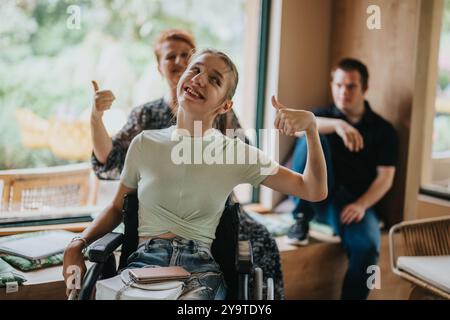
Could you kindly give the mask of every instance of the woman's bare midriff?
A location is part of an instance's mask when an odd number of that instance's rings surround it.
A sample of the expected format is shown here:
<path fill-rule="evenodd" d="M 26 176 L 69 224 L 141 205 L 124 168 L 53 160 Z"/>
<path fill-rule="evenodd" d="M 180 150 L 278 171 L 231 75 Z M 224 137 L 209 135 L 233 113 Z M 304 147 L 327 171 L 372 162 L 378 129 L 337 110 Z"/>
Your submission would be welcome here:
<path fill-rule="evenodd" d="M 170 232 L 166 233 L 165 233 L 155 236 L 143 236 L 139 237 L 139 244 L 143 244 L 142 243 L 147 241 L 153 238 L 171 239 L 177 236 L 177 235 Z"/>

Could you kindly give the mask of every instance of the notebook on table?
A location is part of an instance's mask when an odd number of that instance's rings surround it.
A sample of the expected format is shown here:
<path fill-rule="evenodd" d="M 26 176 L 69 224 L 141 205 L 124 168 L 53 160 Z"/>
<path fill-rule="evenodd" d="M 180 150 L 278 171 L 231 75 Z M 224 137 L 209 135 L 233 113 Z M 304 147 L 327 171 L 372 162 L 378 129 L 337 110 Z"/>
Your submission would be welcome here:
<path fill-rule="evenodd" d="M 0 242 L 0 254 L 6 254 L 20 257 L 31 260 L 35 260 L 44 259 L 52 255 L 63 252 L 67 246 L 77 234 L 69 231 L 57 230 L 59 231 L 52 231 L 35 233 L 30 233 L 29 236 L 23 237 L 16 239 L 8 240 Z"/>

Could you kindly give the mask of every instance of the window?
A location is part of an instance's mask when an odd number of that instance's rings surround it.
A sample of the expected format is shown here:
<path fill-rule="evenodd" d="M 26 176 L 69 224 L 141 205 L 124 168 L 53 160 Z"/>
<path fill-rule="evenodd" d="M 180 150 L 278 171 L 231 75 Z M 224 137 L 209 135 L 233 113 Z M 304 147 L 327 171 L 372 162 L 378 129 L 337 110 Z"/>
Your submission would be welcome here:
<path fill-rule="evenodd" d="M 444 5 L 443 20 L 440 41 L 438 67 L 438 79 L 435 106 L 435 116 L 433 126 L 433 132 L 431 166 L 431 171 L 423 185 L 423 191 L 444 197 L 450 199 L 450 58 L 450 0 L 445 0 Z"/>
<path fill-rule="evenodd" d="M 92 95 L 91 79 L 96 79 L 101 88 L 108 88 L 114 92 L 116 99 L 111 110 L 106 113 L 104 122 L 111 136 L 123 126 L 131 109 L 135 106 L 161 97 L 167 89 L 158 72 L 152 46 L 155 38 L 162 30 L 174 27 L 190 30 L 196 38 L 199 49 L 211 47 L 227 52 L 235 62 L 240 74 L 240 82 L 235 98 L 235 111 L 245 129 L 253 128 L 255 121 L 259 11 L 260 0 L 232 0 L 222 1 L 200 0 L 179 0 L 175 1 L 155 0 L 103 0 L 99 1 L 77 0 L 35 0 L 23 1 L 8 0 L 0 2 L 0 129 L 0 170 L 46 167 L 89 161 L 92 148 L 90 138 L 89 119 Z M 250 188 L 241 188 L 239 194 L 242 201 L 250 200 Z"/>

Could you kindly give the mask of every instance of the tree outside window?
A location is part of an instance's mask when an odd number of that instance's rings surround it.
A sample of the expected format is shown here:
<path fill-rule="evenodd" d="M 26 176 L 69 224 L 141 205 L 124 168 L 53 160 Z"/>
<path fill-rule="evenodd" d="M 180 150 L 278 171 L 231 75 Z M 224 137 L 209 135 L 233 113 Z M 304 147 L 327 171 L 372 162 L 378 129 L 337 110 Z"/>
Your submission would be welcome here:
<path fill-rule="evenodd" d="M 426 183 L 425 188 L 448 194 L 450 195 L 450 0 L 445 0 L 444 5 L 443 20 L 440 40 L 440 44 L 438 66 L 438 81 L 435 105 L 435 114 L 433 132 L 432 159 L 432 169 L 431 182 Z"/>
<path fill-rule="evenodd" d="M 0 96 L 0 169 L 43 167 L 89 160 L 92 148 L 90 140 L 89 122 L 92 94 L 91 80 L 96 79 L 101 87 L 111 89 L 117 98 L 111 110 L 105 114 L 106 127 L 111 135 L 122 127 L 131 109 L 138 105 L 161 97 L 165 91 L 164 82 L 158 72 L 153 52 L 153 41 L 162 30 L 175 27 L 187 29 L 195 35 L 199 48 L 213 47 L 228 52 L 241 70 L 244 64 L 246 9 L 249 1 L 243 0 L 214 1 L 208 0 L 131 0 L 127 1 L 117 0 L 2 0 L 0 4 Z M 241 95 L 239 89 L 235 101 L 238 116 L 243 103 L 239 103 Z"/>

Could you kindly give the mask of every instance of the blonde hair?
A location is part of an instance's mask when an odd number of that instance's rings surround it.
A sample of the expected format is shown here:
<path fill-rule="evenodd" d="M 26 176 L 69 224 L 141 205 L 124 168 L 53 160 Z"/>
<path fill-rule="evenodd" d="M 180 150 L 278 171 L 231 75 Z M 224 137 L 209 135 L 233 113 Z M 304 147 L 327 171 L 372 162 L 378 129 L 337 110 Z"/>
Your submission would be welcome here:
<path fill-rule="evenodd" d="M 206 49 L 202 50 L 191 57 L 191 62 L 196 58 L 203 55 L 207 54 L 211 54 L 218 57 L 224 61 L 225 63 L 229 68 L 232 75 L 232 77 L 230 85 L 226 93 L 226 98 L 230 100 L 232 100 L 233 97 L 236 91 L 239 79 L 239 75 L 236 67 L 234 63 L 228 55 L 218 50 L 207 48 L 209 49 Z"/>
<path fill-rule="evenodd" d="M 224 53 L 220 51 L 213 49 L 205 49 L 191 56 L 190 63 L 197 57 L 206 54 L 211 54 L 221 58 L 230 69 L 233 78 L 227 91 L 224 98 L 227 99 L 232 100 L 236 90 L 239 78 L 239 75 L 236 67 L 232 60 Z M 217 115 L 214 121 L 213 126 L 220 131 L 225 135 L 227 129 L 233 129 L 236 127 L 233 123 L 233 116 L 229 117 L 229 112 Z M 172 119 L 176 118 L 176 112 L 175 112 Z M 178 108 L 178 102 L 177 104 L 177 110 Z"/>

